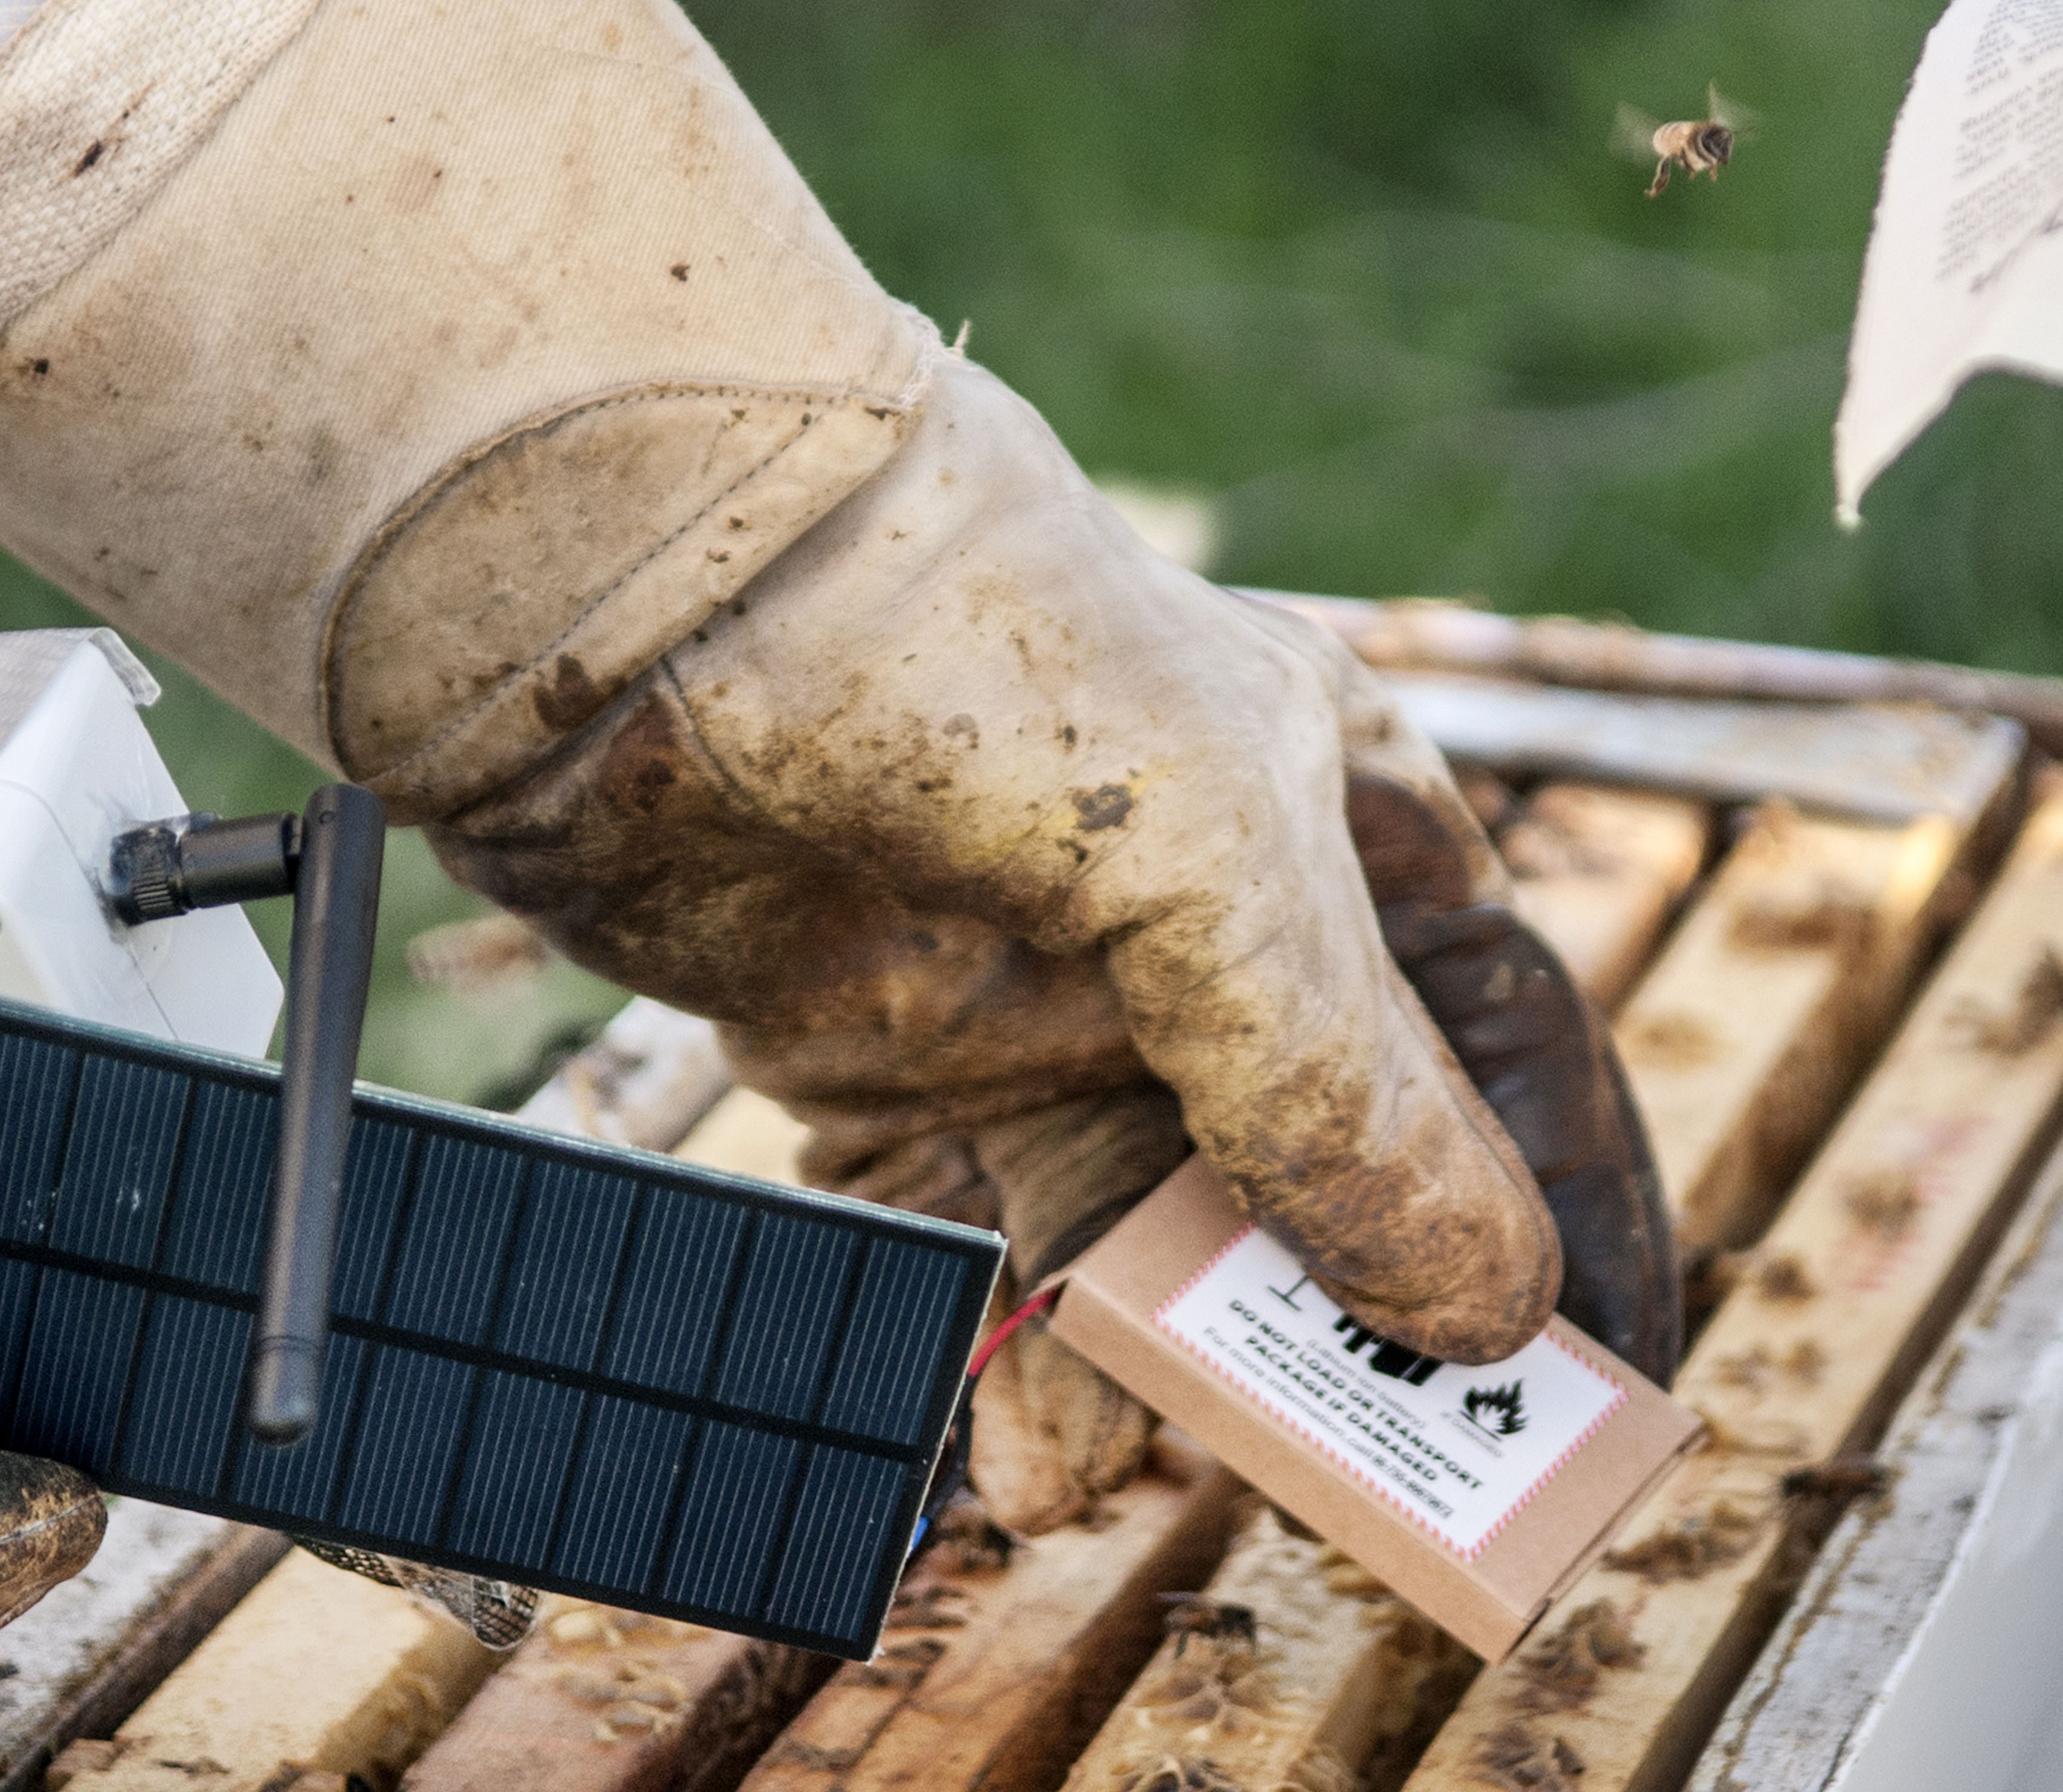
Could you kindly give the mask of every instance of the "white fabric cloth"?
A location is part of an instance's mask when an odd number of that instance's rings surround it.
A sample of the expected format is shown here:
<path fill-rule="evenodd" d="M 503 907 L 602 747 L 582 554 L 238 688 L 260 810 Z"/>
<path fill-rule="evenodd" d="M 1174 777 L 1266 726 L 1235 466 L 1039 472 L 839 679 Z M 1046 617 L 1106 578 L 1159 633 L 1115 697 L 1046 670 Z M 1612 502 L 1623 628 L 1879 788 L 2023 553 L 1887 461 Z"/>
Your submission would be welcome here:
<path fill-rule="evenodd" d="M 256 74 L 308 21 L 319 0 L 0 0 L 0 35 L 14 38 L 0 58 L 0 329 L 108 242 L 203 140 Z M 14 34 L 7 23 L 25 24 L 34 14 L 34 28 Z"/>
<path fill-rule="evenodd" d="M 132 635 L 207 673 L 219 692 L 312 754 L 346 763 L 400 815 L 448 811 L 517 774 L 545 750 L 541 717 L 570 732 L 882 465 L 911 424 L 939 348 L 935 330 L 876 286 L 673 0 L 50 0 L 0 62 L 0 541 Z M 38 134 L 23 95 L 62 50 L 95 101 Z M 94 122 L 105 103 L 132 115 L 123 139 Z M 187 36 L 212 45 L 212 76 L 183 56 Z M 10 312 L 25 260 L 41 293 Z M 232 95 L 244 67 L 284 30 L 281 45 Z"/>
<path fill-rule="evenodd" d="M 21 29 L 42 4 L 42 0 L 0 0 L 0 46 L 4 46 Z"/>

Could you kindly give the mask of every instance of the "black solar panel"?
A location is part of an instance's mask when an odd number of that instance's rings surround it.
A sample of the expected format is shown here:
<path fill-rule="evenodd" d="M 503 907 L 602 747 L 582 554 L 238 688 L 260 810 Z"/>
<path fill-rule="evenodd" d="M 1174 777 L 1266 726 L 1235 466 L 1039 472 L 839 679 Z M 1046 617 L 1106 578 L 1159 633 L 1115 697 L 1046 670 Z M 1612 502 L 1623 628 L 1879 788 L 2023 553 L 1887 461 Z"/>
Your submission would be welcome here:
<path fill-rule="evenodd" d="M 71 1463 L 112 1491 L 860 1658 L 871 1652 L 902 1566 L 1003 1249 L 995 1234 L 838 1198 L 764 1185 L 384 1091 L 358 1093 L 346 1178 L 322 1418 L 308 1438 L 288 1448 L 255 1443 L 238 1420 L 258 1270 L 278 1078 L 267 1068 L 0 1003 L 0 1446 Z"/>

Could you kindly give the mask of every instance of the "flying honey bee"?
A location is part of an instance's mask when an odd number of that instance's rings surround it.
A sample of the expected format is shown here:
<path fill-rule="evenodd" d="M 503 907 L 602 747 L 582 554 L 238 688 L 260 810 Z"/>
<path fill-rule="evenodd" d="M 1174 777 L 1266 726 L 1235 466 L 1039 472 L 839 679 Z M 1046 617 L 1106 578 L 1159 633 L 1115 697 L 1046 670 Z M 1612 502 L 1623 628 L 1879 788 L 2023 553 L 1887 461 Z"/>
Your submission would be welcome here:
<path fill-rule="evenodd" d="M 1707 87 L 1707 115 L 1703 119 L 1661 123 L 1623 102 L 1619 106 L 1612 141 L 1615 151 L 1637 161 L 1656 157 L 1655 173 L 1646 195 L 1658 197 L 1669 184 L 1672 164 L 1682 167 L 1692 179 L 1701 171 L 1716 182 L 1717 171 L 1730 161 L 1735 143 L 1751 132 L 1754 116 L 1744 108 L 1725 99 L 1714 85 Z"/>

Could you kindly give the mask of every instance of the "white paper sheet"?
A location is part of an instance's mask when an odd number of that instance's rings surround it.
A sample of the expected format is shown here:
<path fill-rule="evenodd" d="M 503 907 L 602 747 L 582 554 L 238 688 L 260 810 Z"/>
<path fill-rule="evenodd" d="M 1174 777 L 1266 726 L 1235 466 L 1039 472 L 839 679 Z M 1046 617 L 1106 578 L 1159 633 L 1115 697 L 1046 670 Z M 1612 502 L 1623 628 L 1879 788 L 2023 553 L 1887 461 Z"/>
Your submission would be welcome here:
<path fill-rule="evenodd" d="M 1864 272 L 1851 351 L 1848 384 L 1834 433 L 1838 515 L 1852 526 L 1869 484 L 1945 406 L 1972 372 L 1999 368 L 2063 382 L 2063 0 L 1954 0 L 1930 34 L 1892 141 Z"/>

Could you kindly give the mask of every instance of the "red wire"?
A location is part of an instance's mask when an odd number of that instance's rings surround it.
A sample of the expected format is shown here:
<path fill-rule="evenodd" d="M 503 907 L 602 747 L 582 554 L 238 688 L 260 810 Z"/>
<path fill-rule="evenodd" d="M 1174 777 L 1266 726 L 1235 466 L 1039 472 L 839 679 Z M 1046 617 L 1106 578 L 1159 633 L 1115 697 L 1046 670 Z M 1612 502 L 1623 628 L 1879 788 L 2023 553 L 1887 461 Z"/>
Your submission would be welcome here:
<path fill-rule="evenodd" d="M 969 1380 L 978 1376 L 995 1352 L 1016 1328 L 1036 1315 L 1050 1308 L 1057 1299 L 1061 1291 L 1058 1285 L 1035 1295 L 997 1327 L 975 1351 L 969 1363 L 967 1375 Z"/>

